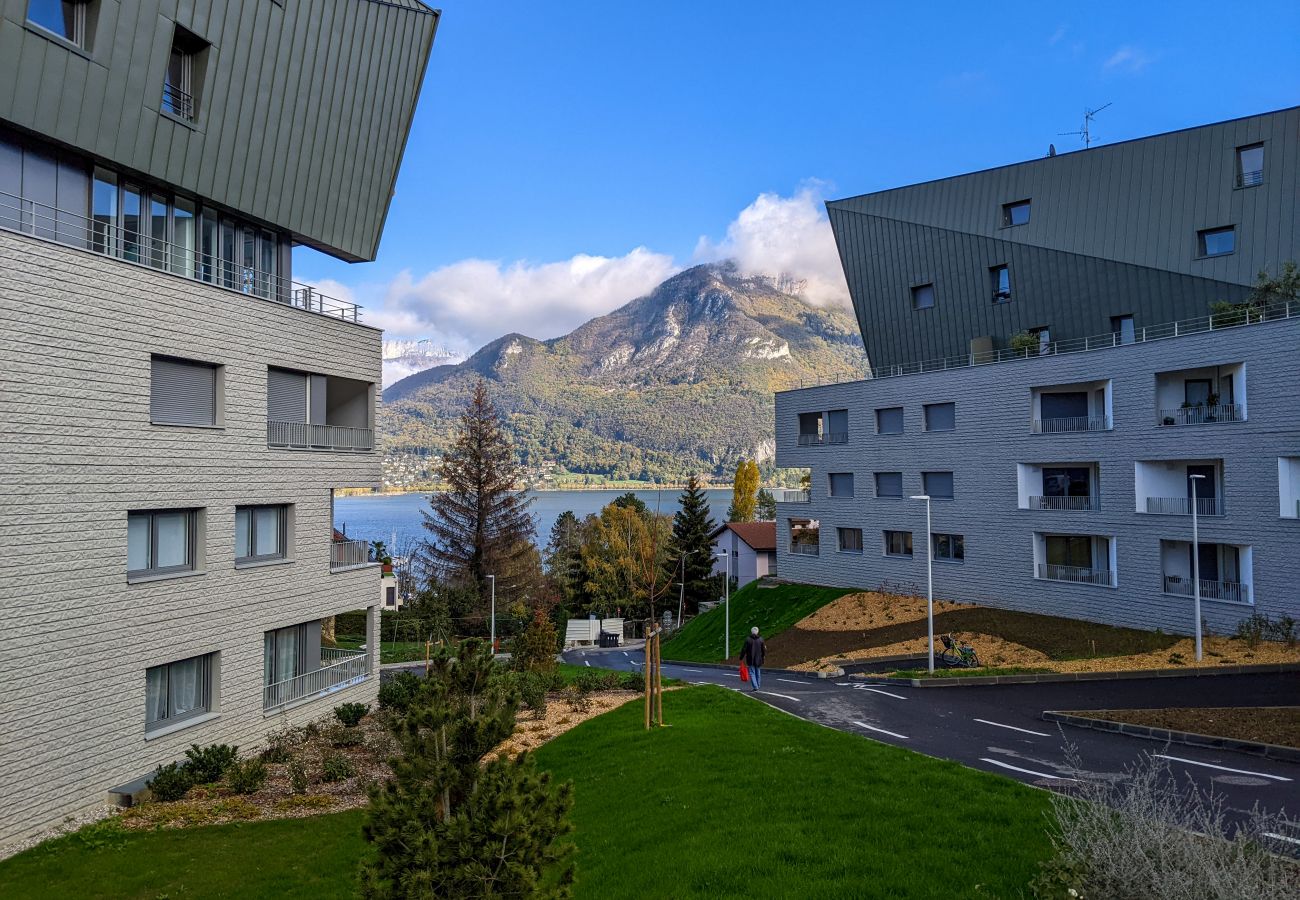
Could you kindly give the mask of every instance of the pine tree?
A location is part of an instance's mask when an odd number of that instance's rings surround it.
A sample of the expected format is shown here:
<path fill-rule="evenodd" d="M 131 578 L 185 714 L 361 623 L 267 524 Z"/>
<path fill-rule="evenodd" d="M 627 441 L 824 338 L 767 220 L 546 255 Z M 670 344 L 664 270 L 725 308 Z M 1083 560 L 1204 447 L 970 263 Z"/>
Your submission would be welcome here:
<path fill-rule="evenodd" d="M 503 426 L 502 418 L 490 398 L 485 381 L 479 380 L 461 417 L 454 442 L 442 458 L 438 472 L 447 489 L 430 496 L 430 511 L 423 516 L 428 536 L 421 554 L 430 578 L 473 587 L 479 595 L 478 612 L 487 604 L 487 575 L 495 575 L 498 604 L 516 601 L 533 587 L 528 581 L 534 569 L 526 558 L 531 551 L 535 528 L 524 491 L 518 487 L 523 475 Z"/>
<path fill-rule="evenodd" d="M 430 676 L 422 681 L 409 711 L 389 724 L 402 752 L 391 761 L 393 777 L 372 789 L 363 834 L 377 849 L 376 857 L 362 866 L 363 895 L 374 900 L 450 897 L 567 897 L 573 880 L 572 843 L 560 840 L 573 829 L 567 818 L 572 805 L 572 784 L 552 785 L 549 773 L 539 772 L 526 752 L 511 760 L 502 755 L 484 763 L 484 758 L 514 730 L 517 700 L 497 670 L 485 642 L 467 641 L 455 651 L 443 650 L 434 655 Z"/>
<path fill-rule="evenodd" d="M 776 503 L 774 495 L 767 488 L 762 488 L 757 492 L 756 509 L 756 518 L 760 521 L 775 521 L 776 517 Z"/>
<path fill-rule="evenodd" d="M 558 516 L 552 527 L 545 553 L 544 562 L 546 574 L 551 580 L 565 605 L 572 606 L 579 600 L 583 581 L 581 551 L 583 540 L 583 525 L 572 511 L 566 510 Z"/>
<path fill-rule="evenodd" d="M 634 492 L 629 491 L 615 498 L 611 504 L 617 507 L 634 510 L 643 517 L 650 517 L 650 511 L 646 503 L 636 496 Z"/>
<path fill-rule="evenodd" d="M 683 601 L 685 613 L 692 614 L 697 611 L 699 602 L 713 599 L 713 580 L 711 576 L 714 560 L 711 536 L 716 527 L 709 511 L 707 495 L 696 475 L 691 475 L 686 488 L 680 496 L 680 508 L 673 518 L 671 553 L 677 566 L 677 578 L 685 585 L 678 597 Z"/>
<path fill-rule="evenodd" d="M 757 499 L 756 495 L 760 477 L 756 462 L 749 460 L 741 460 L 737 467 L 733 485 L 733 500 L 728 510 L 727 517 L 729 522 L 749 522 L 754 520 Z"/>

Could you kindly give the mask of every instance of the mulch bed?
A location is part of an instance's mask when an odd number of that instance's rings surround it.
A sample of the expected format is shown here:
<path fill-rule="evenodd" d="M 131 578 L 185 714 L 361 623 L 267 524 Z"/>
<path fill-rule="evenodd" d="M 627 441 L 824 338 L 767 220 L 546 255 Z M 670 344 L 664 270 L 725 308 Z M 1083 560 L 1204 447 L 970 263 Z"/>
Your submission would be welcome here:
<path fill-rule="evenodd" d="M 1242 707 L 1238 708 L 1177 708 L 1068 711 L 1070 715 L 1113 721 L 1209 736 L 1259 742 L 1287 747 L 1300 748 L 1300 707 Z"/>

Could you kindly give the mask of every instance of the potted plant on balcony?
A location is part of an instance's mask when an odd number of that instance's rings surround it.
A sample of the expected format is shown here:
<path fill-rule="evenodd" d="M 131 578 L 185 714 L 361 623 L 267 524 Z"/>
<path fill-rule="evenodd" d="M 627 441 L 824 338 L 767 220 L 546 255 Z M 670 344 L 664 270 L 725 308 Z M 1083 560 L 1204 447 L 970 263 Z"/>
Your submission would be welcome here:
<path fill-rule="evenodd" d="M 1028 357 L 1030 353 L 1038 350 L 1040 346 L 1040 337 L 1028 331 L 1020 331 L 1010 336 L 1008 343 L 1011 349 L 1018 355 Z"/>
<path fill-rule="evenodd" d="M 1215 393 L 1210 393 L 1206 400 L 1207 412 L 1204 421 L 1211 422 L 1217 421 L 1217 414 L 1219 402 L 1219 394 Z"/>

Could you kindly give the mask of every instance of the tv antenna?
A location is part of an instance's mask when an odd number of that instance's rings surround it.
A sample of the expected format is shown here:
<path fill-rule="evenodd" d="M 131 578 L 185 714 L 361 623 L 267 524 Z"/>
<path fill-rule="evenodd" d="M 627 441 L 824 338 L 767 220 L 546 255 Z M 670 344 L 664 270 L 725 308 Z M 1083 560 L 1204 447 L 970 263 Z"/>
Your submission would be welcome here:
<path fill-rule="evenodd" d="M 1079 136 L 1085 145 L 1085 149 L 1089 148 L 1093 137 L 1091 131 L 1091 124 L 1096 115 L 1113 104 L 1109 101 L 1108 103 L 1095 109 L 1091 109 L 1085 108 L 1081 129 L 1075 131 L 1059 133 L 1062 136 Z"/>

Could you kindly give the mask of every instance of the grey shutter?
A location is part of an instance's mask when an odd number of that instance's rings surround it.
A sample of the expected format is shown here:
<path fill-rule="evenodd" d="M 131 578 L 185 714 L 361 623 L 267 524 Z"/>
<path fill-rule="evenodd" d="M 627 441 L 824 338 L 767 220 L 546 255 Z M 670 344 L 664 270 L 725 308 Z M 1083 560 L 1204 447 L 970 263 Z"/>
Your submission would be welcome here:
<path fill-rule="evenodd" d="M 854 497 L 854 477 L 853 473 L 829 473 L 830 496 L 835 497 Z"/>
<path fill-rule="evenodd" d="M 877 432 L 883 434 L 892 433 L 903 433 L 903 407 L 877 409 Z"/>
<path fill-rule="evenodd" d="M 153 356 L 151 360 L 151 397 L 150 418 L 153 423 L 178 425 L 211 426 L 216 425 L 216 369 L 212 366 Z"/>
<path fill-rule="evenodd" d="M 940 403 L 925 406 L 926 431 L 950 431 L 955 429 L 955 405 L 951 403 Z"/>
<path fill-rule="evenodd" d="M 307 424 L 307 377 L 302 374 L 276 369 L 268 369 L 268 380 L 267 418 L 270 421 Z"/>
<path fill-rule="evenodd" d="M 308 421 L 314 425 L 323 425 L 327 423 L 327 378 L 322 375 L 311 375 L 309 396 L 310 406 L 310 417 Z"/>

